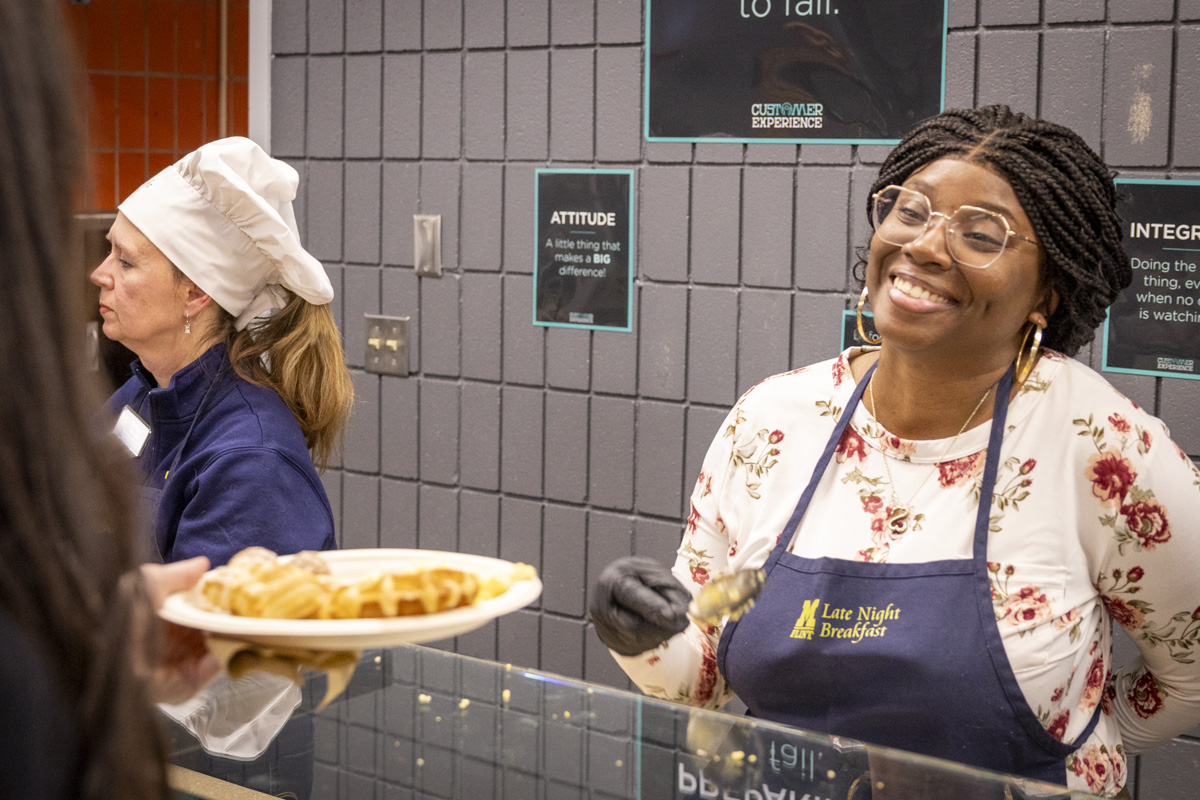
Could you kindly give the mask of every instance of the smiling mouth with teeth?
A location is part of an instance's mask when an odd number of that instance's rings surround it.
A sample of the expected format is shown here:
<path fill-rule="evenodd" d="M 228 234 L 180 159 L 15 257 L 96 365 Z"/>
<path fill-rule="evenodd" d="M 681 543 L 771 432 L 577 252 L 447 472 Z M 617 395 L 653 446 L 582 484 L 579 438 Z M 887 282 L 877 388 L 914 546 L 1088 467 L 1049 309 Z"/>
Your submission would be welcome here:
<path fill-rule="evenodd" d="M 910 282 L 902 277 L 898 276 L 893 279 L 893 286 L 907 296 L 914 298 L 947 305 L 953 302 L 950 298 L 929 291 Z"/>

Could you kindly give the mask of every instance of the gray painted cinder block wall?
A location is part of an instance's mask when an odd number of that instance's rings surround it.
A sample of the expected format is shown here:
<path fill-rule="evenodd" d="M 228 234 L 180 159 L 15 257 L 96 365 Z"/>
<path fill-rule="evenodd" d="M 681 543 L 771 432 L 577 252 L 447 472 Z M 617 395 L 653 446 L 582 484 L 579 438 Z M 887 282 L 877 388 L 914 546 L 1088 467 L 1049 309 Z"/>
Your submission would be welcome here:
<path fill-rule="evenodd" d="M 854 298 L 853 249 L 866 241 L 865 195 L 887 147 L 647 143 L 641 141 L 643 6 L 637 0 L 277 0 L 273 6 L 272 150 L 302 173 L 299 222 L 312 252 L 326 263 L 338 292 L 335 305 L 359 397 L 342 460 L 324 476 L 345 545 L 450 549 L 527 561 L 539 568 L 547 589 L 536 606 L 440 646 L 622 687 L 629 685 L 585 622 L 586 591 L 605 563 L 633 552 L 670 562 L 681 532 L 684 504 L 707 445 L 736 396 L 764 376 L 832 356 L 839 345 L 839 314 Z M 950 0 L 946 106 L 1003 102 L 1074 127 L 1125 177 L 1200 178 L 1200 0 Z M 530 324 L 534 170 L 541 166 L 635 168 L 638 206 L 635 323 L 629 334 L 538 328 Z M 1200 383 L 1113 375 L 1112 383 L 1165 420 L 1186 452 L 1200 456 Z M 1193 798 L 1200 748 L 1195 731 L 1133 764 L 1139 798 Z M 412 317 L 410 378 L 380 377 L 363 373 L 364 312 Z M 412 213 L 442 214 L 444 276 L 418 279 L 412 269 Z M 1136 97 L 1151 110 L 1148 129 L 1130 124 Z M 1098 347 L 1079 355 L 1097 367 Z M 1133 652 L 1122 640 L 1119 659 Z"/>

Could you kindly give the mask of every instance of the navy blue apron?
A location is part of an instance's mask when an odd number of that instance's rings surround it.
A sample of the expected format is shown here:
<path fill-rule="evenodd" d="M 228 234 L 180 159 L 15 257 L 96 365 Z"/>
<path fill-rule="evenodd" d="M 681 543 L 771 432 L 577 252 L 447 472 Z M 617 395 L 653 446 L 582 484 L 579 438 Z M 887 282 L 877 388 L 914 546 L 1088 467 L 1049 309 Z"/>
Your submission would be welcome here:
<path fill-rule="evenodd" d="M 988 524 L 1012 382 L 1011 368 L 997 388 L 974 534 L 973 558 L 919 563 L 866 563 L 830 558 L 805 559 L 786 551 L 874 370 L 873 364 L 853 393 L 795 509 L 764 566 L 768 578 L 753 610 L 725 626 L 718 648 L 718 668 L 753 716 L 805 729 L 839 735 L 1062 785 L 1066 780 L 1065 760 L 1092 732 L 1099 719 L 1100 707 L 1074 743 L 1059 742 L 1044 729 L 1025 699 L 1007 658 L 994 614 L 987 562 Z"/>

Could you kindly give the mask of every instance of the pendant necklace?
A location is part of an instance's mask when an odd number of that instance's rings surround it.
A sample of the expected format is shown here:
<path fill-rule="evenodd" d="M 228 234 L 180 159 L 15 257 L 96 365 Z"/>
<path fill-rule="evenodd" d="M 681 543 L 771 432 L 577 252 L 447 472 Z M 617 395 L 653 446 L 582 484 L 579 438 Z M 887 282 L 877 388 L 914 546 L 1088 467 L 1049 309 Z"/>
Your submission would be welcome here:
<path fill-rule="evenodd" d="M 881 447 L 880 454 L 883 459 L 888 481 L 892 504 L 892 509 L 887 518 L 887 524 L 890 531 L 898 536 L 907 532 L 912 521 L 911 504 L 926 482 L 938 469 L 961 435 L 968 427 L 991 392 L 993 387 L 989 387 L 958 431 L 935 463 L 931 471 L 927 473 L 910 497 L 907 503 L 901 503 L 896 491 L 896 486 L 890 472 L 889 458 Z M 867 389 L 871 404 L 871 412 L 878 422 L 876 401 L 873 391 L 873 379 L 868 384 Z"/>

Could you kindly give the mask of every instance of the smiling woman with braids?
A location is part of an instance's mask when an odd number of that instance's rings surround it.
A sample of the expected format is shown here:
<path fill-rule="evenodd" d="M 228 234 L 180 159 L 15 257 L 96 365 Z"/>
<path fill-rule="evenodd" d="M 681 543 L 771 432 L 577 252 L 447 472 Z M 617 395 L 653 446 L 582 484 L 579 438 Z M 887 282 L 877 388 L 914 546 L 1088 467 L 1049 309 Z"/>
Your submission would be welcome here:
<path fill-rule="evenodd" d="M 672 571 L 643 559 L 623 559 L 606 568 L 593 592 L 590 611 L 598 633 L 634 681 L 650 694 L 712 708 L 737 695 L 755 716 L 1113 796 L 1125 785 L 1127 758 L 1200 723 L 1200 667 L 1191 656 L 1200 639 L 1200 522 L 1200 474 L 1161 425 L 1072 356 L 1091 339 L 1108 306 L 1131 279 L 1110 171 L 1080 137 L 1061 126 L 994 106 L 946 112 L 916 127 L 885 160 L 867 203 L 874 234 L 856 271 L 863 283 L 859 311 L 870 299 L 880 346 L 849 349 L 835 359 L 765 380 L 741 397 L 710 448 L 694 491 L 682 545 Z M 713 574 L 763 565 L 767 577 L 756 607 L 739 619 L 703 627 L 684 616 L 688 601 Z M 1128 665 L 1111 664 L 1110 621 L 1124 626 L 1141 653 Z"/>

